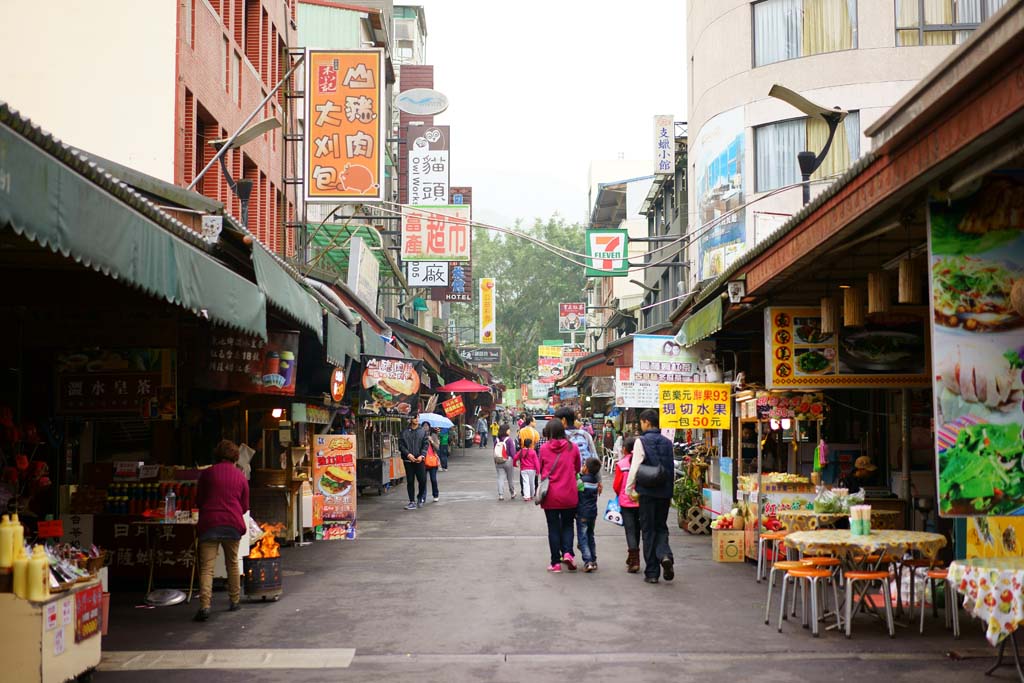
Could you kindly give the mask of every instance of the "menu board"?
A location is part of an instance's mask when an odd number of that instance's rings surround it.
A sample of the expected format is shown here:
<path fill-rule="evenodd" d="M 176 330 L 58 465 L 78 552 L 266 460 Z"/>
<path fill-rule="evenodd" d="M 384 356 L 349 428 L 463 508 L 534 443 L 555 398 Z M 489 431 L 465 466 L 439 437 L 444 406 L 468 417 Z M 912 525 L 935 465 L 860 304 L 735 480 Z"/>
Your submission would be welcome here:
<path fill-rule="evenodd" d="M 868 315 L 864 326 L 842 328 L 838 334 L 821 332 L 820 307 L 768 307 L 765 312 L 766 374 L 768 388 L 907 387 L 927 386 L 930 381 L 928 374 L 927 323 L 924 312 L 912 308 L 881 314 Z"/>
<path fill-rule="evenodd" d="M 359 400 L 359 414 L 366 416 L 382 416 L 408 418 L 417 414 L 419 405 L 418 393 L 421 383 L 419 369 L 421 361 L 416 360 L 362 355 L 362 370 Z"/>
<path fill-rule="evenodd" d="M 616 369 L 615 388 L 615 405 L 624 408 L 658 408 L 658 381 L 641 381 L 632 379 L 632 369 L 627 367 L 620 367 Z"/>
<path fill-rule="evenodd" d="M 196 384 L 205 388 L 246 393 L 294 395 L 297 375 L 297 364 L 300 333 L 291 331 L 270 331 L 266 344 L 258 338 L 222 328 L 213 328 L 209 334 L 208 343 L 200 350 Z"/>
<path fill-rule="evenodd" d="M 1024 367 L 1024 175 L 999 173 L 986 176 L 976 192 L 953 202 L 932 203 L 929 207 L 929 251 L 934 367 L 934 385 L 939 511 L 942 516 L 1009 515 L 1024 513 L 1024 383 L 1021 378 Z"/>
<path fill-rule="evenodd" d="M 313 436 L 313 475 L 315 492 L 323 495 L 322 513 L 325 539 L 355 538 L 356 504 L 356 435 L 345 435 L 328 434 Z"/>

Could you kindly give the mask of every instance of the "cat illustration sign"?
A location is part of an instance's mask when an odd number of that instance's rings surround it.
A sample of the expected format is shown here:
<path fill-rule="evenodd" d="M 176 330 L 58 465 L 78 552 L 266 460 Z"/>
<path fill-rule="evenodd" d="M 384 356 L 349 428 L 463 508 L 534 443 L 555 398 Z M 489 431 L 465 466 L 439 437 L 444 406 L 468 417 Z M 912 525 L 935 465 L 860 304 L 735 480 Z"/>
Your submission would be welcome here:
<path fill-rule="evenodd" d="M 628 258 L 628 231 L 620 229 L 592 229 L 587 231 L 586 238 L 586 276 L 607 277 L 627 276 L 629 267 Z"/>

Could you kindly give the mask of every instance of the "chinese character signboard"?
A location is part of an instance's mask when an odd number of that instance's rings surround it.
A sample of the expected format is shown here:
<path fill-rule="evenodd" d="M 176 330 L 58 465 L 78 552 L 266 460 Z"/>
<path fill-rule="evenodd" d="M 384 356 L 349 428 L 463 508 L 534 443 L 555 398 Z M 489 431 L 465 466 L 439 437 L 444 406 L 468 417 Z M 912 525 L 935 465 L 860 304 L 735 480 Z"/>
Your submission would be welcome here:
<path fill-rule="evenodd" d="M 628 254 L 628 231 L 621 229 L 592 229 L 586 231 L 586 276 L 605 277 L 627 276 L 629 271 Z"/>
<path fill-rule="evenodd" d="M 634 335 L 633 366 L 631 381 L 675 382 L 698 382 L 702 379 L 699 364 L 702 353 L 711 349 L 711 343 L 698 343 L 689 348 L 681 346 L 671 335 Z"/>
<path fill-rule="evenodd" d="M 927 323 L 924 312 L 904 308 L 898 313 L 869 315 L 864 327 L 843 327 L 838 334 L 821 332 L 820 307 L 787 308 L 771 307 L 765 311 L 766 376 L 768 388 L 897 387 L 923 387 L 931 384 L 928 374 Z"/>
<path fill-rule="evenodd" d="M 431 287 L 444 288 L 448 287 L 450 275 L 448 261 L 410 261 L 407 265 L 407 282 L 410 287 Z"/>
<path fill-rule="evenodd" d="M 582 302 L 577 303 L 559 303 L 559 333 L 570 333 L 582 331 L 586 329 L 586 304 Z"/>
<path fill-rule="evenodd" d="M 562 378 L 564 375 L 561 365 L 561 360 L 562 346 L 545 345 L 538 347 L 538 377 L 540 382 L 546 384 L 551 384 Z"/>
<path fill-rule="evenodd" d="M 305 201 L 312 202 L 380 201 L 384 199 L 385 123 L 383 53 L 380 49 L 335 51 L 307 50 L 305 61 L 306 68 L 305 129 Z"/>
<path fill-rule="evenodd" d="M 660 383 L 659 391 L 660 426 L 664 428 L 685 429 L 729 429 L 731 420 L 731 384 L 691 383 Z"/>
<path fill-rule="evenodd" d="M 632 379 L 632 368 L 620 367 L 616 369 L 615 396 L 615 405 L 624 408 L 658 408 L 658 381 L 641 381 Z"/>
<path fill-rule="evenodd" d="M 176 412 L 176 352 L 171 349 L 87 349 L 57 355 L 57 415 L 118 415 L 157 419 L 174 419 Z"/>
<path fill-rule="evenodd" d="M 75 594 L 75 643 L 79 642 L 99 634 L 101 627 L 100 618 L 102 599 L 102 586 L 98 584 L 89 588 L 82 590 Z"/>
<path fill-rule="evenodd" d="M 471 363 L 485 365 L 501 364 L 502 352 L 501 347 L 495 346 L 484 348 L 459 348 L 458 352 L 461 358 Z"/>
<path fill-rule="evenodd" d="M 538 380 L 533 380 L 530 384 L 529 395 L 530 399 L 546 399 L 548 396 L 548 385 Z"/>
<path fill-rule="evenodd" d="M 659 174 L 674 174 L 675 168 L 674 116 L 669 115 L 655 115 L 654 120 L 654 173 Z"/>
<path fill-rule="evenodd" d="M 442 407 L 447 417 L 453 418 L 466 413 L 464 402 L 462 396 L 456 396 L 448 400 L 442 402 Z"/>
<path fill-rule="evenodd" d="M 479 341 L 483 344 L 496 344 L 496 321 L 495 280 L 491 278 L 480 278 L 479 283 L 479 294 L 480 298 L 479 313 Z"/>
<path fill-rule="evenodd" d="M 313 476 L 316 488 L 316 492 L 323 495 L 322 515 L 324 522 L 323 539 L 355 538 L 354 530 L 356 519 L 356 435 L 319 434 L 313 436 Z"/>
<path fill-rule="evenodd" d="M 406 417 L 418 414 L 419 400 L 418 394 L 421 382 L 419 371 L 421 361 L 407 359 L 362 355 L 363 370 L 361 378 L 359 404 L 359 415 Z"/>
<path fill-rule="evenodd" d="M 472 290 L 472 268 L 470 262 L 451 261 L 445 264 L 448 270 L 447 285 L 442 287 L 432 287 L 430 291 L 430 299 L 434 301 L 457 302 L 469 302 L 473 301 Z"/>
<path fill-rule="evenodd" d="M 402 233 L 401 254 L 403 261 L 471 261 L 471 213 L 468 205 L 436 205 L 418 207 L 402 206 Z"/>
<path fill-rule="evenodd" d="M 408 152 L 408 203 L 412 205 L 449 205 L 449 126 L 409 126 L 407 144 Z"/>
<path fill-rule="evenodd" d="M 213 328 L 209 336 L 209 342 L 199 353 L 198 374 L 195 384 L 204 388 L 245 393 L 294 395 L 297 372 L 299 333 L 290 331 L 273 331 L 268 333 L 268 341 L 264 344 L 260 339 L 225 329 Z"/>
<path fill-rule="evenodd" d="M 561 347 L 561 363 L 563 374 L 568 374 L 577 360 L 587 355 L 584 345 L 580 344 L 566 344 Z"/>
<path fill-rule="evenodd" d="M 1024 382 L 1020 379 L 1024 361 L 1024 304 L 1021 299 L 1024 265 L 1024 215 L 1021 210 L 1024 193 L 1024 176 L 1017 172 L 999 172 L 984 176 L 973 193 L 955 201 L 929 204 L 928 239 L 930 272 L 932 349 L 934 354 L 933 407 L 940 514 L 946 517 L 1024 515 L 1024 480 L 1021 476 L 1021 457 L 1024 452 Z M 1013 525 L 1003 523 L 1004 539 L 1015 532 Z M 1022 539 L 1015 537 L 1019 556 Z M 993 529 L 985 525 L 987 539 Z"/>

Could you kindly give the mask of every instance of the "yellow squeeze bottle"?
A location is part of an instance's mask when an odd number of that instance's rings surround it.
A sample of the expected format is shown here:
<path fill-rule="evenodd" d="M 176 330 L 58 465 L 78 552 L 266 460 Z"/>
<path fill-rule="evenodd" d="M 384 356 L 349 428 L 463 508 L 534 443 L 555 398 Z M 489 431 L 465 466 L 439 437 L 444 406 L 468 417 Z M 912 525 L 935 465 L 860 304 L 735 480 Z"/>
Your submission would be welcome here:
<path fill-rule="evenodd" d="M 8 515 L 3 515 L 0 521 L 0 568 L 4 568 L 8 569 L 12 567 L 14 556 L 13 533 L 14 535 L 13 526 Z"/>
<path fill-rule="evenodd" d="M 32 556 L 28 561 L 27 586 L 29 600 L 36 601 L 42 601 L 49 597 L 50 592 L 49 583 L 49 563 L 42 545 L 36 545 Z"/>
<path fill-rule="evenodd" d="M 12 543 L 16 553 L 16 548 L 24 546 L 24 529 L 19 520 L 18 513 L 11 514 L 10 520 L 13 530 L 13 539 Z"/>
<path fill-rule="evenodd" d="M 28 577 L 28 557 L 25 555 L 24 546 L 19 546 L 14 549 L 15 557 L 13 561 L 13 591 L 17 598 L 27 599 L 28 595 L 27 583 Z"/>

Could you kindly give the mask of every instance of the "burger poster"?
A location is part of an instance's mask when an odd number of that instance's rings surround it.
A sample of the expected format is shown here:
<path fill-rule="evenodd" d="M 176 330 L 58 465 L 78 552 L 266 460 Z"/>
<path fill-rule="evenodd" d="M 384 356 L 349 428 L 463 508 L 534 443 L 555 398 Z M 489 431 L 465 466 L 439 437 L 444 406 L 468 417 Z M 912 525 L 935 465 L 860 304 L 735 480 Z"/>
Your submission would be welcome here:
<path fill-rule="evenodd" d="M 415 360 L 363 355 L 358 411 L 360 415 L 405 418 L 418 414 L 420 379 L 419 369 L 422 361 Z"/>
<path fill-rule="evenodd" d="M 352 435 L 327 434 L 314 436 L 313 458 L 315 491 L 323 496 L 322 516 L 324 521 L 324 538 L 355 538 L 356 504 L 356 437 Z"/>

